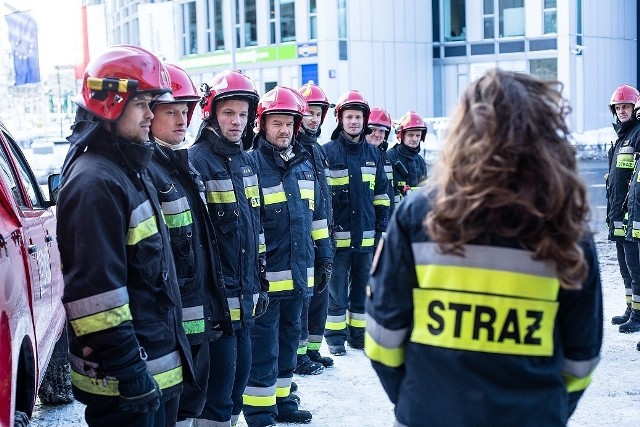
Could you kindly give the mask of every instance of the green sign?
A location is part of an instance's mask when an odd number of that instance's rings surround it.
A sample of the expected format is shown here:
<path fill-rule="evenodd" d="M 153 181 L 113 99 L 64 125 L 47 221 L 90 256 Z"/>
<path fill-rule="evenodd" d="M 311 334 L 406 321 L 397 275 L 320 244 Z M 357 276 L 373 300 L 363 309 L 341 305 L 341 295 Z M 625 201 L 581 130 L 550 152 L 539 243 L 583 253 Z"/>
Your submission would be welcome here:
<path fill-rule="evenodd" d="M 252 47 L 235 50 L 235 64 L 242 64 L 260 63 L 284 60 L 296 59 L 298 57 L 297 46 L 294 42 L 293 44 L 282 44 L 277 46 L 261 47 Z M 213 68 L 223 66 L 230 66 L 232 62 L 232 54 L 224 50 L 224 52 L 215 52 L 202 55 L 198 55 L 183 57 L 179 62 L 179 66 L 186 69 L 207 68 Z"/>

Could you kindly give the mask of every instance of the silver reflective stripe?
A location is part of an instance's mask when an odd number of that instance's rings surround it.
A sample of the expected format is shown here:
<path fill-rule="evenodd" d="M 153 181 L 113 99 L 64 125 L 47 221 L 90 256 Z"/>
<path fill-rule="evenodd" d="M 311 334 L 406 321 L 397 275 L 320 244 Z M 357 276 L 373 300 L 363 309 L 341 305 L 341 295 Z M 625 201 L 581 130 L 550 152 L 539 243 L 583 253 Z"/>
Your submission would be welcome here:
<path fill-rule="evenodd" d="M 328 315 L 326 321 L 330 323 L 337 323 L 346 322 L 346 313 L 345 315 L 341 315 L 335 316 Z"/>
<path fill-rule="evenodd" d="M 328 227 L 328 224 L 326 219 L 321 219 L 323 220 L 314 220 L 312 223 L 312 230 L 316 230 L 326 228 Z"/>
<path fill-rule="evenodd" d="M 186 211 L 190 209 L 188 202 L 185 196 L 177 200 L 168 202 L 162 202 L 162 209 L 163 213 L 169 215 L 174 214 L 178 214 Z"/>
<path fill-rule="evenodd" d="M 264 233 L 260 233 L 258 237 L 259 237 L 259 245 L 264 245 L 265 243 L 265 238 Z"/>
<path fill-rule="evenodd" d="M 412 246 L 416 264 L 428 265 L 426 264 L 469 267 L 516 272 L 544 277 L 555 278 L 557 277 L 550 265 L 541 261 L 532 260 L 533 253 L 525 250 L 497 247 L 473 245 L 465 245 L 465 257 L 449 254 L 441 254 L 436 243 L 428 242 L 412 243 Z"/>
<path fill-rule="evenodd" d="M 628 296 L 632 296 L 632 289 L 630 288 L 625 288 L 625 295 Z"/>
<path fill-rule="evenodd" d="M 393 172 L 393 168 L 392 165 L 386 165 L 385 163 L 384 168 L 385 172 L 387 173 L 391 173 Z"/>
<path fill-rule="evenodd" d="M 130 220 L 129 224 L 129 228 L 134 228 L 144 221 L 154 216 L 154 213 L 151 204 L 149 200 L 147 200 L 132 211 Z"/>
<path fill-rule="evenodd" d="M 281 183 L 276 186 L 271 187 L 263 188 L 263 194 L 264 196 L 273 194 L 278 193 L 284 193 L 284 189 L 282 183 Z"/>
<path fill-rule="evenodd" d="M 177 367 L 181 366 L 181 360 L 180 355 L 178 351 L 173 352 L 154 360 L 149 360 L 146 362 L 147 368 L 150 374 L 155 375 L 161 373 L 166 372 Z"/>
<path fill-rule="evenodd" d="M 375 175 L 376 173 L 376 167 L 361 167 L 361 172 L 362 174 L 366 174 Z"/>
<path fill-rule="evenodd" d="M 313 190 L 315 189 L 314 182 L 315 184 L 315 181 L 307 180 L 298 180 L 298 184 L 300 189 Z"/>
<path fill-rule="evenodd" d="M 374 200 L 390 200 L 387 194 L 383 194 L 379 195 L 375 195 L 374 197 Z"/>
<path fill-rule="evenodd" d="M 284 270 L 286 271 L 272 272 L 266 272 L 266 277 L 269 282 L 274 281 L 291 280 L 292 278 L 292 274 L 291 270 Z"/>
<path fill-rule="evenodd" d="M 240 301 L 239 297 L 229 297 L 228 299 L 227 297 L 228 305 L 229 309 L 239 309 L 240 307 Z"/>
<path fill-rule="evenodd" d="M 68 316 L 70 320 L 84 317 L 122 306 L 129 302 L 128 292 L 126 287 L 120 288 L 74 301 L 69 302 L 64 304 Z"/>
<path fill-rule="evenodd" d="M 350 319 L 359 320 L 364 320 L 366 319 L 366 315 L 363 313 L 359 313 L 347 312 Z"/>
<path fill-rule="evenodd" d="M 342 240 L 351 238 L 351 234 L 350 231 L 343 231 L 339 232 L 335 232 L 334 235 L 335 239 Z"/>
<path fill-rule="evenodd" d="M 290 377 L 288 378 L 277 378 L 276 386 L 277 388 L 281 388 L 290 387 L 292 382 L 292 378 Z"/>
<path fill-rule="evenodd" d="M 376 343 L 386 348 L 399 348 L 404 344 L 408 335 L 409 328 L 404 328 L 396 330 L 388 329 L 377 323 L 372 317 L 367 314 L 366 317 L 366 330 Z"/>
<path fill-rule="evenodd" d="M 396 204 L 400 202 L 401 200 L 401 196 L 399 195 L 395 195 L 394 197 L 394 201 Z"/>
<path fill-rule="evenodd" d="M 259 293 L 255 293 L 257 294 L 253 294 L 252 299 L 253 299 L 253 303 L 254 305 L 257 304 L 259 297 Z"/>
<path fill-rule="evenodd" d="M 314 267 L 310 267 L 308 268 L 307 269 L 307 277 L 313 277 L 315 273 L 315 269 Z"/>
<path fill-rule="evenodd" d="M 334 178 L 338 178 L 345 177 L 349 175 L 349 173 L 348 169 L 344 169 L 340 170 L 329 170 L 328 175 L 329 177 Z"/>
<path fill-rule="evenodd" d="M 592 359 L 581 361 L 577 361 L 565 358 L 563 364 L 562 372 L 573 376 L 579 378 L 584 378 L 588 376 L 595 368 L 599 362 L 600 358 L 599 356 Z"/>
<path fill-rule="evenodd" d="M 371 230 L 369 231 L 363 231 L 363 238 L 374 238 L 375 236 L 375 231 L 371 231 Z"/>
<path fill-rule="evenodd" d="M 243 182 L 245 187 L 257 186 L 258 184 L 258 178 L 256 174 L 252 175 L 243 177 Z"/>
<path fill-rule="evenodd" d="M 312 335 L 310 334 L 308 338 L 308 341 L 311 342 L 322 342 L 324 337 L 323 335 Z"/>
<path fill-rule="evenodd" d="M 326 168 L 324 170 L 324 176 L 328 178 L 330 176 L 329 174 L 330 170 Z"/>
<path fill-rule="evenodd" d="M 203 306 L 196 306 L 194 307 L 183 307 L 182 312 L 182 320 L 185 321 L 199 320 L 204 318 L 204 311 Z"/>
<path fill-rule="evenodd" d="M 211 192 L 230 191 L 234 191 L 232 180 L 230 179 L 225 179 L 221 180 L 210 180 L 206 182 L 206 187 L 207 191 Z"/>
<path fill-rule="evenodd" d="M 623 221 L 614 221 L 614 227 L 617 228 L 622 228 L 624 224 L 623 225 Z"/>
<path fill-rule="evenodd" d="M 255 387 L 249 386 L 245 387 L 244 394 L 247 395 L 259 397 L 265 396 L 265 397 L 274 395 L 276 391 L 276 385 L 268 387 Z"/>
<path fill-rule="evenodd" d="M 630 146 L 624 146 L 620 148 L 619 153 L 620 154 L 633 154 L 634 152 L 634 150 L 633 146 L 629 145 Z"/>

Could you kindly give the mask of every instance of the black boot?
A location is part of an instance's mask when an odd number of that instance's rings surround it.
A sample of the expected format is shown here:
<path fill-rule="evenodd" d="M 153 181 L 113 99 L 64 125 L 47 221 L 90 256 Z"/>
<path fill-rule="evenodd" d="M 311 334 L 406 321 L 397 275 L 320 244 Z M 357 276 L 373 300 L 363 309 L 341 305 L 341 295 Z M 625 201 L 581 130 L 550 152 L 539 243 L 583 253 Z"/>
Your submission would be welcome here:
<path fill-rule="evenodd" d="M 297 357 L 297 366 L 294 371 L 295 374 L 302 375 L 317 375 L 323 372 L 324 368 L 322 364 L 314 362 L 305 354 L 305 355 Z"/>
<path fill-rule="evenodd" d="M 631 313 L 631 309 L 628 305 L 623 315 L 619 316 L 615 316 L 611 318 L 611 323 L 615 325 L 620 325 L 625 323 L 629 320 Z"/>
<path fill-rule="evenodd" d="M 325 368 L 330 367 L 334 365 L 334 362 L 332 358 L 324 356 L 322 356 L 318 350 L 307 350 L 307 356 L 314 362 L 322 364 Z"/>
<path fill-rule="evenodd" d="M 312 415 L 309 411 L 303 410 L 297 410 L 290 413 L 283 414 L 279 414 L 275 417 L 277 422 L 288 423 L 305 424 L 310 423 L 312 419 Z"/>
<path fill-rule="evenodd" d="M 629 320 L 625 323 L 619 326 L 619 332 L 624 333 L 632 333 L 640 331 L 640 310 L 633 309 Z"/>
<path fill-rule="evenodd" d="M 292 381 L 290 389 L 291 393 L 295 393 L 298 389 L 298 388 L 297 384 L 293 381 Z"/>

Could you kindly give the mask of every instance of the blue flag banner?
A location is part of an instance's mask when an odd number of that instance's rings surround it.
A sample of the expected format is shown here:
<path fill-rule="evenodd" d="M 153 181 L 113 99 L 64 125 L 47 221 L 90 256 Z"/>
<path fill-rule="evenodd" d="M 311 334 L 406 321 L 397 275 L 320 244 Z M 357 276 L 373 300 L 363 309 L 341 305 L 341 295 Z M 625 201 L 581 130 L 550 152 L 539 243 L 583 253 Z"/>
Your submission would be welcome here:
<path fill-rule="evenodd" d="M 22 11 L 6 15 L 6 19 L 8 30 L 14 65 L 15 75 L 15 85 L 40 82 L 40 74 L 38 44 L 38 32 L 36 22 L 29 11 Z"/>

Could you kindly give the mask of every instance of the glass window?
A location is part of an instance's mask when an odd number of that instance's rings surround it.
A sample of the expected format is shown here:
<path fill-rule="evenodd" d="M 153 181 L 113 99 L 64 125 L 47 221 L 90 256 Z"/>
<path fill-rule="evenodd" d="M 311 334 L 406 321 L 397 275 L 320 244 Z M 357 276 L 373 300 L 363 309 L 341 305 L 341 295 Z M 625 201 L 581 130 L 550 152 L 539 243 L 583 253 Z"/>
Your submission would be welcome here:
<path fill-rule="evenodd" d="M 440 4 L 439 0 L 432 0 L 432 24 L 433 28 L 432 30 L 433 42 L 440 42 Z"/>
<path fill-rule="evenodd" d="M 495 19 L 494 4 L 494 0 L 483 0 L 483 39 L 491 39 L 495 38 Z"/>
<path fill-rule="evenodd" d="M 309 0 L 309 39 L 313 40 L 317 39 L 317 9 L 316 0 Z"/>
<path fill-rule="evenodd" d="M 38 185 L 34 178 L 26 161 L 21 151 L 17 147 L 16 143 L 6 134 L 3 134 L 9 143 L 10 148 L 16 160 L 18 171 L 18 176 L 24 187 L 33 208 L 44 208 L 44 202 Z M 15 187 L 11 187 L 14 198 L 18 204 L 23 207 L 26 207 L 25 201 L 17 185 Z M 2 150 L 2 155 L 5 156 L 4 150 Z"/>
<path fill-rule="evenodd" d="M 466 40 L 466 25 L 465 0 L 444 0 L 444 41 L 459 41 Z"/>
<path fill-rule="evenodd" d="M 183 55 L 193 54 L 197 53 L 197 36 L 196 13 L 196 6 L 195 2 L 181 4 L 182 24 L 182 31 L 181 35 L 182 41 L 182 50 Z"/>
<path fill-rule="evenodd" d="M 269 0 L 269 19 L 270 39 L 270 43 L 274 45 L 277 41 L 277 36 L 276 31 L 277 33 L 276 20 L 277 19 L 276 12 L 276 6 L 275 0 Z"/>
<path fill-rule="evenodd" d="M 23 197 L 22 193 L 13 173 L 10 163 L 8 159 L 7 154 L 2 148 L 0 151 L 0 179 L 2 179 L 10 190 L 14 200 L 19 206 L 25 207 L 26 203 Z"/>
<path fill-rule="evenodd" d="M 205 31 L 206 35 L 207 52 L 224 49 L 224 39 L 222 23 L 222 0 L 215 0 L 213 1 L 205 1 L 206 13 L 206 27 Z"/>
<path fill-rule="evenodd" d="M 524 0 L 499 0 L 499 37 L 504 37 L 523 36 L 524 34 L 525 23 L 524 8 Z"/>
<path fill-rule="evenodd" d="M 295 13 L 294 0 L 280 0 L 280 22 L 281 42 L 295 41 Z"/>
<path fill-rule="evenodd" d="M 544 80 L 557 80 L 558 76 L 557 67 L 557 58 L 547 58 L 543 59 L 534 59 L 529 61 L 529 70 L 530 74 Z"/>
<path fill-rule="evenodd" d="M 347 23 L 346 12 L 347 14 L 346 7 L 346 0 L 338 0 L 338 39 L 347 39 Z"/>
<path fill-rule="evenodd" d="M 257 19 L 256 4 L 256 0 L 245 0 L 244 9 L 244 18 L 245 40 L 245 46 L 253 46 L 257 45 Z"/>
<path fill-rule="evenodd" d="M 543 34 L 557 33 L 557 0 L 544 0 L 543 7 Z"/>

